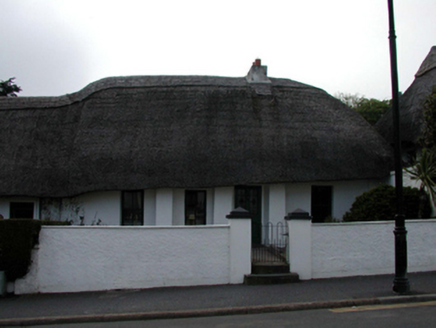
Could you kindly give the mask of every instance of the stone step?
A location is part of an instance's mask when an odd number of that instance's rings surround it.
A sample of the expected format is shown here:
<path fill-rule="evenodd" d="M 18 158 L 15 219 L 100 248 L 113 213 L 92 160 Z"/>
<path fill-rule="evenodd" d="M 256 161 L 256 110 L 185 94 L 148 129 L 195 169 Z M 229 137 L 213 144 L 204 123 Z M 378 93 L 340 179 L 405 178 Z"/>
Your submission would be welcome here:
<path fill-rule="evenodd" d="M 299 278 L 298 274 L 290 272 L 286 273 L 276 274 L 250 274 L 244 276 L 244 285 L 261 285 L 278 284 L 282 284 L 299 282 Z"/>
<path fill-rule="evenodd" d="M 289 273 L 290 269 L 289 264 L 285 263 L 263 262 L 259 263 L 253 263 L 252 265 L 252 269 L 251 273 L 254 274 L 274 274 Z"/>

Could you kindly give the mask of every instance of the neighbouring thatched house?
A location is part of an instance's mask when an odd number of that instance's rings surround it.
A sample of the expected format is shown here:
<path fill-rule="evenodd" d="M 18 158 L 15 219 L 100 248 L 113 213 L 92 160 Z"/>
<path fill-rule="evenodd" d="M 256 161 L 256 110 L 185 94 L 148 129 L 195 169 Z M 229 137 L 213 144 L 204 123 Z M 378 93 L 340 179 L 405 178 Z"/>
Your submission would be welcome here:
<path fill-rule="evenodd" d="M 431 93 L 433 86 L 436 86 L 436 46 L 433 46 L 425 59 L 422 63 L 417 73 L 413 82 L 400 98 L 399 101 L 400 126 L 402 145 L 404 153 L 414 158 L 416 152 L 419 148 L 419 139 L 422 135 L 424 124 L 424 103 L 427 96 Z M 379 132 L 389 143 L 393 144 L 392 108 L 385 113 L 385 115 L 376 123 L 376 128 Z"/>
<path fill-rule="evenodd" d="M 139 76 L 106 78 L 93 83 L 76 93 L 58 97 L 24 97 L 0 99 L 0 127 L 3 135 L 0 141 L 0 213 L 7 217 L 28 216 L 90 224 L 98 222 L 109 225 L 170 225 L 226 223 L 225 215 L 238 205 L 251 210 L 257 223 L 282 220 L 285 214 L 297 208 L 308 210 L 318 222 L 329 215 L 340 218 L 349 209 L 355 197 L 387 178 L 391 167 L 390 147 L 376 131 L 358 114 L 321 89 L 287 79 L 267 78 L 266 69 L 257 59 L 247 76 L 242 78 L 199 76 Z"/>

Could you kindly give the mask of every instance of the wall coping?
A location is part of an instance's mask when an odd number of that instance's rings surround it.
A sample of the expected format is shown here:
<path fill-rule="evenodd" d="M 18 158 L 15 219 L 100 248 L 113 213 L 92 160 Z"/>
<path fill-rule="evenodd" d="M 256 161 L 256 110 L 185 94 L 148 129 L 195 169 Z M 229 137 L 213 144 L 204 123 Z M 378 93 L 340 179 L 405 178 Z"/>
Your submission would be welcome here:
<path fill-rule="evenodd" d="M 96 230 L 100 229 L 101 230 L 134 230 L 175 230 L 180 229 L 178 230 L 201 229 L 229 229 L 231 225 L 227 224 L 221 224 L 217 225 L 213 225 L 191 226 L 42 226 L 42 229 L 53 230 L 65 230 L 63 229 L 80 230 L 82 229 L 87 230 Z"/>
<path fill-rule="evenodd" d="M 388 220 L 384 221 L 368 221 L 350 222 L 346 222 L 324 223 L 313 223 L 312 225 L 316 227 L 325 226 L 342 226 L 363 225 L 382 225 L 391 224 L 395 227 L 395 221 L 393 220 Z M 407 224 L 420 223 L 436 223 L 436 219 L 414 219 L 410 220 L 406 220 L 406 227 L 407 229 Z"/>
<path fill-rule="evenodd" d="M 226 215 L 226 218 L 229 219 L 252 219 L 252 216 L 249 211 L 241 207 L 239 207 L 230 212 L 230 214 Z"/>

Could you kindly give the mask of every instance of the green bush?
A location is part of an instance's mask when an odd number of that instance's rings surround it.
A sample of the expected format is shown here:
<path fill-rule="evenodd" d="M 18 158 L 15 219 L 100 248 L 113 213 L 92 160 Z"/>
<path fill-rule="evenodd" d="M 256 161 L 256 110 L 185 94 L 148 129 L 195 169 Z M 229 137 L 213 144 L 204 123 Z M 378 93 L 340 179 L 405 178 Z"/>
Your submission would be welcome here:
<path fill-rule="evenodd" d="M 27 274 L 31 261 L 31 251 L 37 242 L 41 225 L 40 221 L 25 219 L 9 219 L 7 220 L 0 220 L 0 271 L 5 271 L 6 273 L 7 280 L 12 281 L 23 277 Z"/>
<path fill-rule="evenodd" d="M 71 222 L 67 221 L 34 220 L 30 219 L 2 219 L 0 222 L 0 271 L 5 271 L 6 273 L 7 280 L 12 281 L 25 276 L 29 269 L 31 262 L 31 252 L 33 248 L 39 241 L 39 233 L 42 225 L 71 225 Z"/>
<path fill-rule="evenodd" d="M 379 185 L 379 186 L 368 191 L 357 197 L 350 210 L 343 216 L 343 221 L 368 221 L 393 220 L 397 213 L 396 204 L 396 195 L 394 187 L 387 185 Z M 420 204 L 423 196 L 417 188 L 405 187 L 403 190 L 403 200 L 405 216 L 408 219 L 419 218 Z M 431 208 L 427 197 L 425 201 L 422 217 L 428 218 L 431 213 Z"/>

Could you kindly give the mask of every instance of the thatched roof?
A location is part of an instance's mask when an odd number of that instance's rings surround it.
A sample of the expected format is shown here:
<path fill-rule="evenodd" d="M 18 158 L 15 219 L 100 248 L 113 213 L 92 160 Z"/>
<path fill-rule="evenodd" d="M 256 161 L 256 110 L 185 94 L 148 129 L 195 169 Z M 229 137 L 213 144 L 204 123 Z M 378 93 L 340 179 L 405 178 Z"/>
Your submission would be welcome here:
<path fill-rule="evenodd" d="M 386 143 L 359 115 L 322 90 L 288 79 L 270 79 L 260 81 L 236 78 L 201 76 L 133 76 L 108 78 L 93 83 L 77 93 L 60 97 L 8 98 L 0 99 L 0 127 L 2 134 L 0 141 L 0 196 L 17 195 L 58 197 L 75 195 L 90 191 L 139 189 L 173 187 L 192 188 L 290 182 L 379 178 L 387 175 L 390 168 L 390 150 Z"/>
<path fill-rule="evenodd" d="M 414 149 L 422 133 L 424 125 L 423 106 L 427 96 L 431 93 L 432 87 L 436 85 L 436 46 L 433 46 L 417 72 L 414 81 L 399 99 L 400 129 L 402 143 L 406 149 Z M 379 132 L 389 143 L 393 144 L 392 108 L 385 113 L 385 115 L 377 122 L 376 127 Z"/>

